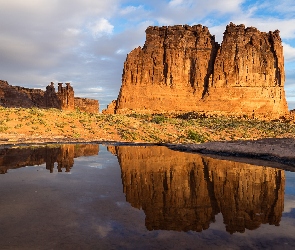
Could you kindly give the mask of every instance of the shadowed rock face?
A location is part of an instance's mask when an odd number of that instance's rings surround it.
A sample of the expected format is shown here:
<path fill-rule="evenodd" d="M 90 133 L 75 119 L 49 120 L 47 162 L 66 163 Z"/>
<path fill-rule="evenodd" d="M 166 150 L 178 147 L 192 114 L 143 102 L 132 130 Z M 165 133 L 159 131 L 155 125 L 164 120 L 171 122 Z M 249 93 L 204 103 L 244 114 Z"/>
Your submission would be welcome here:
<path fill-rule="evenodd" d="M 7 81 L 4 81 L 0 80 L 0 106 L 9 107 L 17 107 L 30 108 L 35 107 L 37 106 L 41 108 L 45 108 L 46 107 L 46 103 L 45 92 L 39 89 L 31 89 L 14 86 L 9 85 Z"/>
<path fill-rule="evenodd" d="M 83 156 L 88 156 L 97 155 L 99 151 L 99 145 L 85 144 L 87 145 L 73 145 L 69 144 L 67 145 L 61 145 L 57 147 L 47 147 L 29 148 L 31 147 L 25 148 L 1 149 L 0 152 L 0 174 L 4 174 L 8 172 L 9 169 L 14 169 L 23 167 L 28 166 L 40 165 L 46 163 L 46 168 L 52 173 L 54 168 L 54 164 L 57 163 L 57 168 L 59 172 L 65 171 L 69 173 L 74 164 L 74 159 Z"/>
<path fill-rule="evenodd" d="M 124 113 L 137 112 L 142 113 L 165 112 L 177 112 L 200 111 L 208 114 L 237 115 L 243 115 L 267 118 L 276 118 L 288 114 L 288 109 L 285 97 L 284 86 L 285 79 L 283 49 L 278 31 L 266 33 L 251 27 L 246 29 L 244 25 L 235 25 L 230 23 L 226 28 L 221 46 L 215 42 L 215 37 L 211 35 L 207 27 L 199 25 L 189 26 L 148 27 L 146 31 L 146 41 L 143 48 L 139 47 L 129 53 L 124 64 L 121 89 L 117 100 L 111 104 L 105 112 L 110 113 Z"/>
<path fill-rule="evenodd" d="M 221 211 L 226 229 L 230 233 L 243 232 L 247 229 L 252 230 L 258 228 L 261 224 L 268 223 L 274 225 L 279 225 L 283 211 L 285 180 L 284 171 L 278 169 L 209 158 L 198 155 L 172 151 L 164 147 L 135 147 L 122 146 L 118 147 L 108 147 L 109 151 L 117 155 L 121 167 L 123 188 L 127 200 L 133 207 L 144 210 L 146 217 L 145 223 L 148 230 L 156 230 L 160 229 L 182 231 L 201 231 L 209 228 L 210 224 L 215 221 L 215 216 Z"/>

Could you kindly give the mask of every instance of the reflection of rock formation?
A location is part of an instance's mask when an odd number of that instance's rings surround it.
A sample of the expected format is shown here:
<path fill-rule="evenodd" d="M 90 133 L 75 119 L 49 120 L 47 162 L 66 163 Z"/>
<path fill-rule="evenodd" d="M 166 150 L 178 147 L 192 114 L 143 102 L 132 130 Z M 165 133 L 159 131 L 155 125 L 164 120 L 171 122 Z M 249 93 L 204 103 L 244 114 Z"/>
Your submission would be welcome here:
<path fill-rule="evenodd" d="M 209 158 L 198 155 L 172 151 L 164 147 L 132 147 L 123 146 L 109 149 L 112 153 L 116 153 L 122 170 L 122 182 L 127 201 L 134 207 L 143 209 L 146 215 L 146 226 L 149 230 L 158 229 L 189 231 L 187 230 L 201 231 L 209 228 L 210 223 L 215 221 L 215 215 L 221 212 L 223 216 L 227 231 L 231 233 L 242 232 L 246 229 L 252 230 L 259 227 L 261 223 L 279 225 L 283 210 L 284 186 L 284 171 L 272 168 L 255 166 L 247 164 Z"/>
<path fill-rule="evenodd" d="M 31 148 L 31 147 L 20 148 L 4 149 L 0 150 L 0 173 L 3 174 L 7 173 L 8 169 L 14 169 L 26 166 L 40 165 L 46 162 L 46 168 L 52 173 L 54 168 L 54 164 L 56 161 L 58 171 L 61 172 L 65 169 L 65 172 L 69 172 L 72 167 L 74 163 L 74 158 L 84 156 L 97 155 L 99 151 L 99 145 L 86 144 L 82 144 L 74 145 L 69 144 L 65 145 L 61 145 L 53 147 L 48 146 L 44 147 Z"/>

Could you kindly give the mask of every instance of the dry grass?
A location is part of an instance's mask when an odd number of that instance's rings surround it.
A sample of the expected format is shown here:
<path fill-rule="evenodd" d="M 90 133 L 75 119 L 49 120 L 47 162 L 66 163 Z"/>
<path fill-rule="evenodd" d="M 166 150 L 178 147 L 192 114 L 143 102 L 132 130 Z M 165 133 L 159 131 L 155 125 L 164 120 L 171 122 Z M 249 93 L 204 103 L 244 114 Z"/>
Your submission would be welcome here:
<path fill-rule="evenodd" d="M 207 118 L 200 117 L 197 115 L 184 116 L 162 115 L 141 115 L 137 114 L 125 115 L 114 115 L 92 114 L 77 111 L 69 112 L 52 109 L 47 110 L 34 108 L 30 109 L 16 108 L 0 108 L 0 139 L 16 141 L 31 138 L 39 138 L 53 140 L 57 138 L 73 140 L 125 141 L 136 142 L 156 142 L 179 143 L 197 143 L 209 141 L 223 141 L 243 139 L 274 138 L 290 137 L 295 138 L 295 124 L 289 121 L 274 121 L 270 122 L 237 118 L 227 118 L 223 117 Z"/>

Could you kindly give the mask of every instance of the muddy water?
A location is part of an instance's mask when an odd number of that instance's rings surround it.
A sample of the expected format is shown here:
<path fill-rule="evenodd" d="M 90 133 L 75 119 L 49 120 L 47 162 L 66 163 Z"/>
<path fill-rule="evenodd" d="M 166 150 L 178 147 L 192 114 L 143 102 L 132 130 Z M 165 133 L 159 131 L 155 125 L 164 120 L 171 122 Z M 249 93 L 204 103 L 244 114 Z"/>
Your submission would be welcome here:
<path fill-rule="evenodd" d="M 0 249 L 203 249 L 260 249 L 264 248 L 279 249 L 295 249 L 295 173 L 282 170 L 277 168 L 216 159 L 201 155 L 172 151 L 164 147 L 83 145 L 79 145 L 59 145 L 43 147 L 30 147 L 4 149 L 0 150 Z"/>

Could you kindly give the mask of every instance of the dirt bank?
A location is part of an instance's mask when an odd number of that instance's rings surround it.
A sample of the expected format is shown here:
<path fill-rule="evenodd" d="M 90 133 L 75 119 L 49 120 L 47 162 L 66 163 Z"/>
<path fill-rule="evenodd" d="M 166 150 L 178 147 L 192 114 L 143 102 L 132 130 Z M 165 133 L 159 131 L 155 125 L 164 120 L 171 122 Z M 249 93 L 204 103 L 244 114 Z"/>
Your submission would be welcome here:
<path fill-rule="evenodd" d="M 193 152 L 204 154 L 216 155 L 228 158 L 246 158 L 250 160 L 261 160 L 268 161 L 269 163 L 273 162 L 295 167 L 295 139 L 291 138 L 265 138 L 267 139 L 252 140 L 240 141 L 218 142 L 209 142 L 201 144 L 185 144 L 179 145 L 171 144 L 167 146 L 174 150 Z"/>

